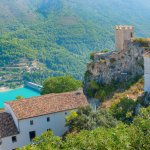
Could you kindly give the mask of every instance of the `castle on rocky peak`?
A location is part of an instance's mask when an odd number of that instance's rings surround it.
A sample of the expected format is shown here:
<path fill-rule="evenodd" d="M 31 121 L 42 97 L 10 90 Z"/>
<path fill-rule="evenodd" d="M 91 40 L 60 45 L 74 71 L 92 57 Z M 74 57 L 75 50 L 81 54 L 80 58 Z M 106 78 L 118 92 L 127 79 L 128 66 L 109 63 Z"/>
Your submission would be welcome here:
<path fill-rule="evenodd" d="M 119 83 L 130 82 L 134 80 L 135 78 L 140 77 L 144 75 L 144 82 L 145 80 L 144 88 L 145 92 L 149 92 L 150 94 L 150 39 L 146 38 L 138 38 L 134 37 L 134 27 L 132 26 L 115 26 L 115 51 L 94 53 L 90 56 L 92 61 L 87 65 L 87 70 L 85 76 L 84 87 L 84 91 L 88 96 L 88 88 L 91 83 L 94 82 L 98 85 L 110 85 L 114 83 Z"/>
<path fill-rule="evenodd" d="M 134 26 L 123 26 L 119 25 L 121 26 L 116 26 L 115 29 L 115 47 L 117 51 L 120 51 L 127 50 L 129 46 L 128 44 L 134 39 Z M 140 40 L 139 42 L 144 43 L 144 50 L 143 54 L 144 52 L 143 58 L 144 56 L 144 91 L 146 92 L 150 92 L 150 49 L 149 51 L 150 45 L 150 39 L 143 38 L 141 42 Z M 148 51 L 147 52 L 146 47 L 148 47 Z"/>
<path fill-rule="evenodd" d="M 132 41 L 131 40 L 134 36 L 134 27 L 132 26 L 116 26 L 115 29 L 115 47 L 117 51 L 119 51 L 126 50 L 127 48 L 128 41 Z"/>

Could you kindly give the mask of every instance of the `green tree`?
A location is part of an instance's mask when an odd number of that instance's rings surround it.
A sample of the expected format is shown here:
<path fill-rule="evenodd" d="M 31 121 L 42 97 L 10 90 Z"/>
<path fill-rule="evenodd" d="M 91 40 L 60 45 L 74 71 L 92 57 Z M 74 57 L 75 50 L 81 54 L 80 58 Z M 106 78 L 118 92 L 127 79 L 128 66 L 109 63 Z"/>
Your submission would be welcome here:
<path fill-rule="evenodd" d="M 79 81 L 70 76 L 59 76 L 61 77 L 56 77 L 48 78 L 44 83 L 43 88 L 41 94 L 57 93 L 67 92 L 76 90 L 80 88 L 81 86 L 82 88 L 82 83 Z"/>
<path fill-rule="evenodd" d="M 106 110 L 102 109 L 98 109 L 96 112 L 92 110 L 93 109 L 89 106 L 81 108 L 77 111 L 77 115 L 75 114 L 71 114 L 70 117 L 67 117 L 67 122 L 66 124 L 69 128 L 70 132 L 78 132 L 82 130 L 92 130 L 98 127 L 104 127 L 108 128 L 113 127 L 117 125 L 117 120 L 112 117 Z"/>
<path fill-rule="evenodd" d="M 62 142 L 60 137 L 54 136 L 53 132 L 52 131 L 48 131 L 44 133 L 40 136 L 38 137 L 37 137 L 33 140 L 32 144 L 27 146 L 21 149 L 24 150 L 59 150 L 60 148 L 60 146 Z"/>
<path fill-rule="evenodd" d="M 24 97 L 19 95 L 19 96 L 16 97 L 16 100 L 20 100 L 25 98 Z"/>
<path fill-rule="evenodd" d="M 110 150 L 108 149 L 115 150 L 149 150 L 150 148 L 150 128 L 149 130 L 150 124 L 150 107 L 141 109 L 140 114 L 134 118 L 133 124 L 127 125 L 123 123 L 118 124 L 116 127 L 110 128 L 101 127 L 91 131 L 82 131 L 79 133 L 75 135 L 74 134 L 70 134 L 67 136 L 65 141 L 62 146 L 62 149 L 67 150 L 72 150 L 70 149 L 79 150 L 84 150 L 88 149 L 89 150 L 93 149 L 100 150 Z"/>

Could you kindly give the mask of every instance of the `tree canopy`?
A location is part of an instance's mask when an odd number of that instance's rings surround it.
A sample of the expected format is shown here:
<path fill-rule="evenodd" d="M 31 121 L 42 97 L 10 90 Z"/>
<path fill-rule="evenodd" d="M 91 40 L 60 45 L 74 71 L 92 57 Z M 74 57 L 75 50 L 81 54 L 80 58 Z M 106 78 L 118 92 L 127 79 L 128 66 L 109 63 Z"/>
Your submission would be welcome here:
<path fill-rule="evenodd" d="M 53 77 L 49 78 L 46 80 L 45 80 L 41 94 L 57 93 L 67 92 L 76 90 L 82 87 L 82 85 L 81 81 L 79 81 L 70 76 L 62 76 L 58 77 Z"/>
<path fill-rule="evenodd" d="M 150 148 L 150 128 L 149 130 L 150 124 L 150 106 L 147 108 L 143 108 L 138 116 L 135 117 L 133 123 L 129 125 L 123 123 L 119 123 L 116 127 L 112 127 L 108 128 L 104 127 L 100 127 L 94 130 L 89 131 L 87 130 L 83 130 L 77 134 L 68 134 L 63 141 L 61 138 L 60 138 L 53 135 L 52 132 L 47 132 L 40 136 L 35 139 L 35 143 L 34 145 L 30 145 L 24 148 L 21 149 L 24 150 L 54 150 L 104 150 L 149 150 Z"/>

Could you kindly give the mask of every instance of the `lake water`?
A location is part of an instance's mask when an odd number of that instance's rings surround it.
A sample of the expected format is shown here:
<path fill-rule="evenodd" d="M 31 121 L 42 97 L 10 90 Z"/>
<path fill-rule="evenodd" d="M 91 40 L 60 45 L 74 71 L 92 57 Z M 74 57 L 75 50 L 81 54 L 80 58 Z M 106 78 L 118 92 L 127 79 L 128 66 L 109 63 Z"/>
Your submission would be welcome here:
<path fill-rule="evenodd" d="M 19 88 L 5 92 L 0 92 L 0 108 L 3 108 L 4 106 L 4 102 L 6 102 L 10 101 L 15 100 L 17 96 L 23 96 L 24 98 L 28 98 L 36 96 L 39 96 L 40 94 L 40 93 L 36 91 L 29 88 L 28 88 L 22 87 L 24 88 Z"/>

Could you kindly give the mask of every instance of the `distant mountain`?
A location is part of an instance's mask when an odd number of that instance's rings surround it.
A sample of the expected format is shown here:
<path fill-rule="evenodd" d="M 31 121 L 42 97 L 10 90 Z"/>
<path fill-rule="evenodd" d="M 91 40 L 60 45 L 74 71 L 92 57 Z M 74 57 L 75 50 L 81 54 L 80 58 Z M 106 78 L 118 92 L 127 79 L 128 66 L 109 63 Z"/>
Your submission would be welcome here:
<path fill-rule="evenodd" d="M 114 26 L 120 24 L 134 25 L 136 29 L 136 35 L 148 37 L 150 36 L 150 1 L 146 0 L 93 0 L 95 1 L 89 0 L 0 0 L 0 66 L 10 66 L 20 62 L 25 59 L 29 61 L 37 60 L 40 63 L 53 72 L 53 74 L 48 74 L 53 76 L 65 74 L 70 74 L 79 79 L 82 79 L 85 68 L 91 52 L 106 49 L 114 50 Z"/>

